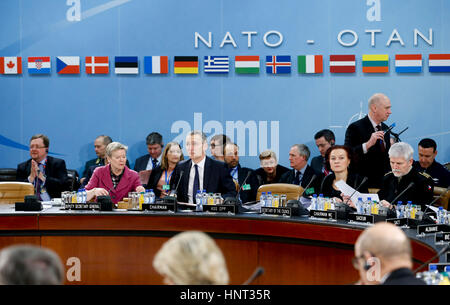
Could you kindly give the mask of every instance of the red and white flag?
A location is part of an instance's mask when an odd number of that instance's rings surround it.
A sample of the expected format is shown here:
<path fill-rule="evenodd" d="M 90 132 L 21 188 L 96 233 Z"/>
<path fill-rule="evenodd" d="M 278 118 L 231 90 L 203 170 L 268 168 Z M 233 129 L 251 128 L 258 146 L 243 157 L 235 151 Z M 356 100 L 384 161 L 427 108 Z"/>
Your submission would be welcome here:
<path fill-rule="evenodd" d="M 109 72 L 109 58 L 106 56 L 90 56 L 85 58 L 86 73 L 89 74 L 108 74 Z"/>
<path fill-rule="evenodd" d="M 356 60 L 355 55 L 330 55 L 330 73 L 355 73 L 356 69 Z"/>
<path fill-rule="evenodd" d="M 0 74 L 22 74 L 22 61 L 21 57 L 0 57 Z"/>

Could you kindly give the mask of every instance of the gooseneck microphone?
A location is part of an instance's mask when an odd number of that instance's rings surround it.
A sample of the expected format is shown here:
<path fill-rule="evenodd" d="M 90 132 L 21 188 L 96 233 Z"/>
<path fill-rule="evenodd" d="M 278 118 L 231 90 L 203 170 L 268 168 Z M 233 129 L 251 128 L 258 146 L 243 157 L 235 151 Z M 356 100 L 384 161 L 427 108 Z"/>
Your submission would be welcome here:
<path fill-rule="evenodd" d="M 313 175 L 310 181 L 304 189 L 304 193 L 305 192 L 316 178 L 317 177 L 316 174 L 313 174 Z"/>
<path fill-rule="evenodd" d="M 448 244 L 440 250 L 437 254 L 413 271 L 413 273 L 416 273 L 435 259 L 439 257 L 445 252 L 449 249 L 450 245 L 450 244 Z"/>
<path fill-rule="evenodd" d="M 362 181 L 361 182 L 358 186 L 349 197 L 349 198 L 343 203 L 347 205 L 348 202 L 351 198 L 362 186 L 368 179 L 367 177 L 363 177 Z"/>
<path fill-rule="evenodd" d="M 391 209 L 394 205 L 392 204 L 394 203 L 408 190 L 414 185 L 414 182 L 411 182 L 406 188 L 391 201 Z"/>
<path fill-rule="evenodd" d="M 250 284 L 259 277 L 264 274 L 265 271 L 263 267 L 259 266 L 255 269 L 254 273 L 241 285 L 248 285 Z"/>
<path fill-rule="evenodd" d="M 174 194 L 177 194 L 178 188 L 181 181 L 182 177 L 184 173 L 184 171 L 181 171 L 180 174 L 180 176 L 175 189 L 174 192 Z"/>

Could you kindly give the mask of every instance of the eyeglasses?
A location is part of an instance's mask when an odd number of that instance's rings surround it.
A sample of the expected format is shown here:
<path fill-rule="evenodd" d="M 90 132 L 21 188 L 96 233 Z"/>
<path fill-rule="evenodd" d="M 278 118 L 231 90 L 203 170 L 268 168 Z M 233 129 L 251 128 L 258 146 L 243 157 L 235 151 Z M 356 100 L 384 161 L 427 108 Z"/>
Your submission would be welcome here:
<path fill-rule="evenodd" d="M 356 256 L 352 258 L 352 264 L 355 269 L 359 269 L 360 265 L 359 264 L 359 260 L 364 259 L 364 256 L 362 255 L 360 256 Z"/>
<path fill-rule="evenodd" d="M 47 147 L 43 146 L 30 146 L 30 148 L 29 146 L 30 150 L 35 149 L 42 149 Z"/>

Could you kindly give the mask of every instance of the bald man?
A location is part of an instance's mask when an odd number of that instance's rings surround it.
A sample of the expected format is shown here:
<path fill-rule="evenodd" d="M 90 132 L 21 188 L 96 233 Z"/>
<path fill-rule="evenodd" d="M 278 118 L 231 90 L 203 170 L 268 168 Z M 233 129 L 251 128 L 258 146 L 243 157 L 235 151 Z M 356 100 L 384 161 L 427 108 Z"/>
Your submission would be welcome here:
<path fill-rule="evenodd" d="M 374 285 L 378 284 L 387 285 L 425 285 L 425 282 L 416 278 L 412 271 L 412 252 L 410 242 L 408 238 L 403 231 L 394 225 L 389 223 L 378 223 L 373 226 L 364 230 L 362 234 L 359 236 L 355 245 L 355 256 L 353 260 L 354 267 L 359 271 L 360 277 L 360 283 L 364 285 Z"/>
<path fill-rule="evenodd" d="M 357 166 L 353 166 L 353 170 L 362 176 L 368 177 L 368 184 L 369 188 L 381 188 L 383 176 L 390 170 L 389 163 L 388 153 L 390 146 L 390 133 L 386 132 L 388 127 L 384 122 L 388 119 L 391 113 L 391 103 L 389 98 L 385 95 L 381 93 L 376 93 L 369 98 L 368 104 L 369 112 L 367 116 L 349 125 L 346 131 L 345 138 L 345 145 L 351 147 L 357 157 L 358 162 Z"/>

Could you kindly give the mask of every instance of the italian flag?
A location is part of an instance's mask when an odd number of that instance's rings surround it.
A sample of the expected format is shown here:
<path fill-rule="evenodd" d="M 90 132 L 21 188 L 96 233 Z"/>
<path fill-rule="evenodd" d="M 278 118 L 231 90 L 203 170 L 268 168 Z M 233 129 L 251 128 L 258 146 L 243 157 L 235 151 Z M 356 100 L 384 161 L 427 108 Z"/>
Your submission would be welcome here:
<path fill-rule="evenodd" d="M 259 56 L 235 56 L 235 72 L 239 74 L 258 74 L 260 69 L 260 61 Z"/>
<path fill-rule="evenodd" d="M 302 55 L 298 56 L 298 72 L 301 74 L 306 74 L 323 73 L 323 56 L 321 55 Z"/>

